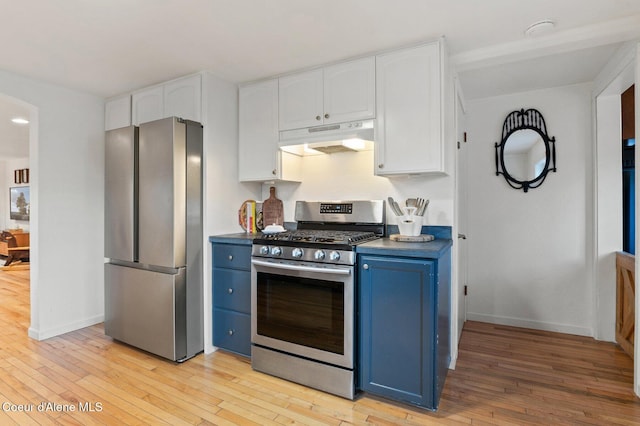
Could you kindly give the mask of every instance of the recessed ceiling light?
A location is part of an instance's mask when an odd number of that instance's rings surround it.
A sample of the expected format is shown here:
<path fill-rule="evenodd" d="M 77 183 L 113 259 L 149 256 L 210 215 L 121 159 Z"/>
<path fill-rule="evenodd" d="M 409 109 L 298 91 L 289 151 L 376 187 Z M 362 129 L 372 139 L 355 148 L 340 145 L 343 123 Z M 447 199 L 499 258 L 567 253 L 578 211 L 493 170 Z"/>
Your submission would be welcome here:
<path fill-rule="evenodd" d="M 21 117 L 15 117 L 17 118 L 13 118 L 11 121 L 16 124 L 27 124 L 30 122 L 26 119 Z"/>
<path fill-rule="evenodd" d="M 530 36 L 537 35 L 552 30 L 555 26 L 554 20 L 547 19 L 546 20 L 542 20 L 534 23 L 529 26 L 525 31 L 525 35 Z"/>

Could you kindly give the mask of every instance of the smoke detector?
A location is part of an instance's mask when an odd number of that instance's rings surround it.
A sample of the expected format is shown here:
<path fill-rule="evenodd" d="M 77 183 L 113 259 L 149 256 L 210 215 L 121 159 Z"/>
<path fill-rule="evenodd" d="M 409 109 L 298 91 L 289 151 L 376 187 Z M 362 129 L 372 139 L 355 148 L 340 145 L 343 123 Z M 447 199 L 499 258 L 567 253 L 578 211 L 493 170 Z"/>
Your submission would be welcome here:
<path fill-rule="evenodd" d="M 524 34 L 527 36 L 533 36 L 548 32 L 555 28 L 555 24 L 553 20 L 547 19 L 536 22 L 532 24 L 525 30 Z"/>

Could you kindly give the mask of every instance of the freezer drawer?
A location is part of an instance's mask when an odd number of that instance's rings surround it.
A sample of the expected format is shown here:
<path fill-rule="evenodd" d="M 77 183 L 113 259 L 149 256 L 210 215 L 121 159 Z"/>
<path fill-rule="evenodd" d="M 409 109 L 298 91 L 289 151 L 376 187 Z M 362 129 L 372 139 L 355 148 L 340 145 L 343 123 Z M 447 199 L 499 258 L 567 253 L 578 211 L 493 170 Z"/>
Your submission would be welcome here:
<path fill-rule="evenodd" d="M 185 269 L 181 268 L 176 275 L 109 264 L 105 264 L 105 333 L 115 339 L 160 356 L 176 361 L 195 354 L 187 354 L 186 300 Z"/>

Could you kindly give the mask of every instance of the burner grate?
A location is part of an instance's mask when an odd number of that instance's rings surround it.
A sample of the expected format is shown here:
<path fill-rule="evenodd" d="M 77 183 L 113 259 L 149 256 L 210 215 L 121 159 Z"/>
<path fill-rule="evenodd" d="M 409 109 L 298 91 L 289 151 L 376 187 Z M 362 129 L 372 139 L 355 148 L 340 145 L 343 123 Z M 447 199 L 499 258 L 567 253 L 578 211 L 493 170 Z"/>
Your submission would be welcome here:
<path fill-rule="evenodd" d="M 372 240 L 377 238 L 376 234 L 372 232 L 348 231 L 316 230 L 297 230 L 274 234 L 263 234 L 264 239 L 272 241 L 288 241 L 302 243 L 346 244 L 353 245 Z"/>

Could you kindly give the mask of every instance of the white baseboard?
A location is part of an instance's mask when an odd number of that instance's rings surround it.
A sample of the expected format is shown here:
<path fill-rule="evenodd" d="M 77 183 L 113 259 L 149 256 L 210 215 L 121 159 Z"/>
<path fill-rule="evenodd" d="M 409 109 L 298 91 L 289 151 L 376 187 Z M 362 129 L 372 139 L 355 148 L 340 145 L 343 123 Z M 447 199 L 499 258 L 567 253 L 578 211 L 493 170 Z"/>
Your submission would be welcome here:
<path fill-rule="evenodd" d="M 564 324 L 553 323 L 541 321 L 510 317 L 482 314 L 467 312 L 467 320 L 503 325 L 549 331 L 584 336 L 593 337 L 593 330 L 590 328 Z"/>
<path fill-rule="evenodd" d="M 448 368 L 451 370 L 455 370 L 457 359 L 457 355 L 456 357 L 452 357 L 450 360 L 450 363 Z"/>
<path fill-rule="evenodd" d="M 29 328 L 28 333 L 29 337 L 39 341 L 77 330 L 104 322 L 104 315 L 100 315 L 93 317 L 71 323 L 41 330 L 31 327 Z"/>

